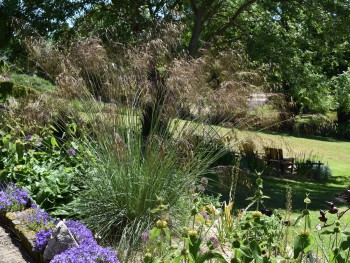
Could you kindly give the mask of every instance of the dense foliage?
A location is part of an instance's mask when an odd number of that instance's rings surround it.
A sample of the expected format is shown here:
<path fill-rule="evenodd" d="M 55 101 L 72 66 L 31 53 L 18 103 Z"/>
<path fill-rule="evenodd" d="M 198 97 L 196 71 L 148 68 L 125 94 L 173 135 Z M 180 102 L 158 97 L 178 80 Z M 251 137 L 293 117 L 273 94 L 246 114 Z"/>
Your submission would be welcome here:
<path fill-rule="evenodd" d="M 265 63 L 273 66 L 271 80 L 280 88 L 276 90 L 290 95 L 297 104 L 293 111 L 297 113 L 314 112 L 323 113 L 329 110 L 337 110 L 338 120 L 343 123 L 349 120 L 347 113 L 339 96 L 345 86 L 332 85 L 332 79 L 347 71 L 349 64 L 349 48 L 350 38 L 348 9 L 349 11 L 349 0 L 327 0 L 308 2 L 295 0 L 291 1 L 228 1 L 224 0 L 206 1 L 193 0 L 189 1 L 114 1 L 93 0 L 85 1 L 5 1 L 0 1 L 1 26 L 3 50 L 7 54 L 24 53 L 23 46 L 19 46 L 21 36 L 26 37 L 38 34 L 65 43 L 69 40 L 94 35 L 100 36 L 104 42 L 115 41 L 130 44 L 144 41 L 147 36 L 144 32 L 156 33 L 166 24 L 173 23 L 182 26 L 182 47 L 175 52 L 186 49 L 191 56 L 201 56 L 200 48 L 209 47 L 214 50 L 221 50 L 234 47 L 241 43 L 253 61 L 260 65 Z"/>

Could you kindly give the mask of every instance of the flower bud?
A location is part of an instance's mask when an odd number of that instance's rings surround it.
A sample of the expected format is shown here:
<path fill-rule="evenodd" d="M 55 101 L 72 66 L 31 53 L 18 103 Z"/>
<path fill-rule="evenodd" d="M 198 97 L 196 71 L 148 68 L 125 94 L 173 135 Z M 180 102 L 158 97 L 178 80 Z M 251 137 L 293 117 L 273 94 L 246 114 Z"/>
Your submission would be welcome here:
<path fill-rule="evenodd" d="M 158 220 L 156 223 L 156 227 L 162 229 L 162 228 L 166 228 L 167 226 L 167 222 L 163 220 Z"/>
<path fill-rule="evenodd" d="M 256 211 L 252 212 L 253 217 L 258 218 L 260 218 L 262 215 L 263 214 L 259 211 Z"/>
<path fill-rule="evenodd" d="M 189 254 L 189 250 L 187 249 L 182 249 L 181 251 L 181 255 L 186 256 L 190 255 Z"/>
<path fill-rule="evenodd" d="M 191 230 L 189 231 L 188 232 L 188 236 L 191 237 L 197 237 L 197 231 L 195 230 Z"/>
<path fill-rule="evenodd" d="M 193 208 L 191 211 L 191 215 L 194 216 L 195 215 L 199 212 L 197 208 Z"/>
<path fill-rule="evenodd" d="M 144 257 L 145 260 L 151 260 L 152 258 L 152 254 L 150 253 L 146 253 Z"/>

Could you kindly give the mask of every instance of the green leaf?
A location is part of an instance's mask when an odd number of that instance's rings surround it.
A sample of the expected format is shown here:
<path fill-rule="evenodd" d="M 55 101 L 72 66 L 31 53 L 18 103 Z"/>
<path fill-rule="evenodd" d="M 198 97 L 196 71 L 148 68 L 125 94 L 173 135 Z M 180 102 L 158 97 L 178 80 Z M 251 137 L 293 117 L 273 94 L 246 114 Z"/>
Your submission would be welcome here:
<path fill-rule="evenodd" d="M 344 241 L 343 241 L 340 246 L 341 249 L 344 250 L 350 249 L 350 241 L 346 241 L 348 240 Z"/>
<path fill-rule="evenodd" d="M 161 233 L 161 229 L 154 227 L 150 232 L 150 240 L 153 241 L 158 237 L 159 237 Z"/>
<path fill-rule="evenodd" d="M 250 249 L 249 248 L 245 246 L 242 246 L 238 249 L 237 249 L 240 253 L 241 251 L 241 254 L 248 258 L 252 258 L 252 254 Z"/>
<path fill-rule="evenodd" d="M 169 244 L 170 247 L 171 243 L 171 235 L 170 230 L 167 226 L 167 228 L 164 228 L 163 230 L 166 236 L 166 238 Z"/>
<path fill-rule="evenodd" d="M 295 239 L 294 242 L 294 259 L 298 258 L 301 252 L 306 253 L 311 244 L 311 240 L 310 236 L 305 237 L 307 236 L 298 235 Z"/>
<path fill-rule="evenodd" d="M 198 253 L 200 249 L 201 241 L 201 239 L 197 237 L 191 237 L 190 239 L 189 248 L 190 254 L 193 255 L 194 258 L 196 258 Z"/>
<path fill-rule="evenodd" d="M 182 255 L 181 255 L 177 257 L 171 262 L 176 263 L 182 262 L 180 261 L 186 258 Z"/>
<path fill-rule="evenodd" d="M 72 141 L 71 144 L 72 148 L 76 150 L 78 150 L 79 147 L 78 146 L 75 142 Z"/>
<path fill-rule="evenodd" d="M 339 251 L 336 253 L 333 252 L 335 251 L 331 251 L 330 253 L 329 262 L 340 263 L 346 263 L 345 259 Z"/>
<path fill-rule="evenodd" d="M 58 144 L 55 138 L 56 137 L 51 136 L 50 140 L 52 148 L 53 150 L 57 145 L 58 147 Z"/>
<path fill-rule="evenodd" d="M 330 230 L 326 230 L 322 232 L 321 235 L 329 235 L 334 233 L 334 232 Z"/>
<path fill-rule="evenodd" d="M 259 244 L 258 245 L 257 241 L 254 240 L 250 242 L 249 246 L 253 256 L 256 261 L 262 262 L 263 258 L 261 256 L 261 250 Z"/>
<path fill-rule="evenodd" d="M 294 223 L 294 227 L 300 220 L 301 219 L 306 215 L 302 214 L 301 215 L 300 214 Z"/>
<path fill-rule="evenodd" d="M 202 263 L 206 261 L 211 259 L 215 259 L 220 262 L 224 262 L 227 263 L 227 262 L 223 256 L 221 254 L 217 253 L 206 253 L 204 254 L 200 254 L 196 259 L 196 263 Z"/>
<path fill-rule="evenodd" d="M 182 255 L 181 255 L 177 257 L 171 262 L 176 263 L 182 262 L 180 261 L 186 258 Z"/>

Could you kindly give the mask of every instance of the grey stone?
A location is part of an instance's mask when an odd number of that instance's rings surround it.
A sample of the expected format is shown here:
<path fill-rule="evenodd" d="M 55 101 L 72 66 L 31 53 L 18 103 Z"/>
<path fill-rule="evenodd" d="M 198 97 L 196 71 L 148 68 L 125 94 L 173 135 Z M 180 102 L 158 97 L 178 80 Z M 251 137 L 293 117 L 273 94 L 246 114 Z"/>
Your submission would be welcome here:
<path fill-rule="evenodd" d="M 49 262 L 54 256 L 63 252 L 69 248 L 72 247 L 78 247 L 78 244 L 71 233 L 68 228 L 63 221 L 60 221 L 56 226 L 54 230 L 46 248 L 45 248 L 43 256 L 45 261 Z"/>

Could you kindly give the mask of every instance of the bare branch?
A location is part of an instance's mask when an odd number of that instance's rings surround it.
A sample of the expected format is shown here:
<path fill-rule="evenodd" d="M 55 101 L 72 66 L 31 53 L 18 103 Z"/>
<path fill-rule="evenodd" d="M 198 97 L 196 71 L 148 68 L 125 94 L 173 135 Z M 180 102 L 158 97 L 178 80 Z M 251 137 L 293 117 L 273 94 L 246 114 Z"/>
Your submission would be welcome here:
<path fill-rule="evenodd" d="M 212 39 L 225 33 L 227 29 L 233 26 L 236 22 L 236 21 L 243 12 L 247 10 L 250 6 L 254 4 L 258 0 L 249 0 L 247 1 L 241 5 L 234 14 L 225 25 L 223 25 L 220 29 L 215 32 L 212 38 Z"/>

